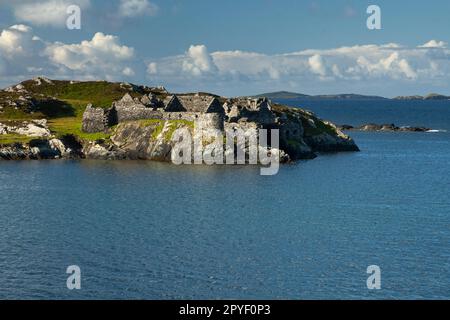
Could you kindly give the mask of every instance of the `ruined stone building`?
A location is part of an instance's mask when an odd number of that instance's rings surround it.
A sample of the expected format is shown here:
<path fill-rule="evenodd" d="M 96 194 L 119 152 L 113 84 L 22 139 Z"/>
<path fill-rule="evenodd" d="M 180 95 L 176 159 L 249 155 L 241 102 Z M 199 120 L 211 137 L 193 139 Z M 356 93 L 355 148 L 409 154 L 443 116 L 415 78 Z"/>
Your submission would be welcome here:
<path fill-rule="evenodd" d="M 207 94 L 191 94 L 169 95 L 163 98 L 159 98 L 155 95 L 151 93 L 140 98 L 133 98 L 130 94 L 126 94 L 121 100 L 115 101 L 109 109 L 95 108 L 91 105 L 88 105 L 83 115 L 82 130 L 89 133 L 102 132 L 110 127 L 126 121 L 131 121 L 152 119 L 169 120 L 184 120 L 191 121 L 203 128 L 224 130 L 224 123 L 247 123 L 249 122 L 256 123 L 262 126 L 270 127 L 275 124 L 276 118 L 271 109 L 269 100 L 265 98 L 251 99 L 253 98 L 242 98 L 226 99 Z"/>

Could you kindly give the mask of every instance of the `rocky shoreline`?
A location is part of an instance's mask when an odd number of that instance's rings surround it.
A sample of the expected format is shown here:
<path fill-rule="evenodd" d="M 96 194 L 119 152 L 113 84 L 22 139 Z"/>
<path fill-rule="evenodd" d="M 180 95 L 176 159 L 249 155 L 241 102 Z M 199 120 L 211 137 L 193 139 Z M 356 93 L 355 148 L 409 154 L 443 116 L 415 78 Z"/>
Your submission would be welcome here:
<path fill-rule="evenodd" d="M 166 162 L 171 162 L 171 153 L 174 143 L 170 138 L 170 133 L 177 129 L 186 128 L 193 129 L 190 125 L 182 122 L 166 121 L 150 123 L 143 123 L 143 121 L 128 121 L 119 125 L 111 131 L 110 139 L 99 139 L 94 141 L 84 140 L 72 134 L 68 134 L 58 138 L 52 134 L 42 119 L 38 129 L 50 133 L 44 137 L 30 137 L 29 142 L 17 142 L 9 144 L 0 144 L 0 160 L 27 160 L 72 159 L 111 160 L 148 160 Z M 295 122 L 295 129 L 301 130 L 302 137 L 294 140 L 281 138 L 280 145 L 280 162 L 285 163 L 305 159 L 313 159 L 321 153 L 348 152 L 360 151 L 354 141 L 330 123 L 326 122 L 331 130 L 336 130 L 334 135 L 330 131 L 312 135 L 306 132 L 299 122 Z M 21 126 L 16 122 L 14 128 L 25 128 L 34 127 L 36 123 L 26 121 Z"/>
<path fill-rule="evenodd" d="M 124 83 L 113 83 L 104 81 L 80 82 L 35 78 L 0 91 L 0 160 L 79 159 L 120 160 L 146 160 L 170 162 L 172 152 L 177 142 L 172 140 L 174 131 L 181 129 L 194 133 L 197 127 L 206 133 L 200 143 L 204 149 L 219 144 L 226 150 L 226 132 L 256 132 L 260 130 L 279 130 L 279 145 L 273 148 L 278 149 L 281 162 L 288 162 L 306 159 L 312 159 L 325 152 L 349 152 L 360 151 L 355 142 L 332 123 L 322 120 L 309 111 L 273 103 L 269 99 L 248 97 L 228 98 L 202 92 L 182 94 L 169 93 L 165 88 L 141 86 Z M 252 149 L 246 136 L 243 144 L 237 140 L 234 144 L 248 155 Z M 221 132 L 222 138 L 211 141 L 209 132 Z"/>

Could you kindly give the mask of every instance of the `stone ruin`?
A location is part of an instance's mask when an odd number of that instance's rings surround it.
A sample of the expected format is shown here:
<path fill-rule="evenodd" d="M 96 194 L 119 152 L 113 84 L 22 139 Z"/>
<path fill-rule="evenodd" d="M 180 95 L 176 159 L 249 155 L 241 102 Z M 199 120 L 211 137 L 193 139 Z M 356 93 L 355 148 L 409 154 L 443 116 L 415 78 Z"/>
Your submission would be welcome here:
<path fill-rule="evenodd" d="M 82 126 L 83 131 L 89 133 L 102 132 L 115 125 L 128 121 L 132 121 L 152 119 L 171 120 L 184 120 L 191 121 L 205 129 L 213 129 L 224 130 L 224 122 L 231 123 L 255 122 L 262 126 L 275 124 L 275 116 L 271 109 L 269 100 L 265 98 L 254 99 L 250 98 L 242 98 L 226 99 L 208 94 L 191 94 L 167 95 L 163 100 L 151 93 L 138 98 L 133 98 L 128 92 L 121 100 L 115 101 L 109 109 L 98 108 L 88 105 L 83 115 Z"/>

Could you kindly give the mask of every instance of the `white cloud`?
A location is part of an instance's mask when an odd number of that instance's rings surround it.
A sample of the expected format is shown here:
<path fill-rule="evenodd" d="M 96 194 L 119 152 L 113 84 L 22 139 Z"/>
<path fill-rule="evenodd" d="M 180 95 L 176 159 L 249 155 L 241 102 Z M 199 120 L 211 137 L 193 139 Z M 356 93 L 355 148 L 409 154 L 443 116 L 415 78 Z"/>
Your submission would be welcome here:
<path fill-rule="evenodd" d="M 133 69 L 129 67 L 125 67 L 122 72 L 123 75 L 129 77 L 131 77 L 135 75 L 135 73 Z"/>
<path fill-rule="evenodd" d="M 23 25 L 13 25 L 7 29 L 2 31 L 0 35 L 0 49 L 2 49 L 3 54 L 8 55 L 26 54 L 31 48 L 33 38 L 31 33 L 32 29 L 30 27 Z"/>
<path fill-rule="evenodd" d="M 447 44 L 446 42 L 440 41 L 432 40 L 418 47 L 421 48 L 446 48 Z"/>
<path fill-rule="evenodd" d="M 427 85 L 431 83 L 444 83 L 450 76 L 450 52 L 443 41 L 430 41 L 426 46 L 414 47 L 407 47 L 394 43 L 390 43 L 382 45 L 364 45 L 318 50 L 311 49 L 290 53 L 270 55 L 255 52 L 233 51 L 220 51 L 209 53 L 205 45 L 191 46 L 187 52 L 182 55 L 168 57 L 152 61 L 147 64 L 147 70 L 150 80 L 190 90 L 195 87 L 204 86 L 222 88 L 225 84 L 236 88 L 250 86 L 270 89 L 287 87 L 293 83 L 321 88 L 334 83 L 345 84 L 353 88 L 352 83 L 369 86 L 383 86 L 387 83 L 409 85 L 423 83 Z"/>
<path fill-rule="evenodd" d="M 315 54 L 308 59 L 308 62 L 310 66 L 312 72 L 321 76 L 326 76 L 326 68 L 324 64 L 324 62 L 321 55 L 317 54 Z"/>
<path fill-rule="evenodd" d="M 385 77 L 393 79 L 415 79 L 418 75 L 416 70 L 412 67 L 411 62 L 422 64 L 426 62 L 428 58 L 425 52 L 421 52 L 414 49 L 406 49 L 396 44 L 380 45 L 374 45 L 347 47 L 325 50 L 307 50 L 293 53 L 273 55 L 267 55 L 253 52 L 233 51 L 222 51 L 209 54 L 205 45 L 191 46 L 183 56 L 168 57 L 148 64 L 148 72 L 154 75 L 159 74 L 166 76 L 173 74 L 192 76 L 198 76 L 208 74 L 214 77 L 241 76 L 259 80 L 270 79 L 274 80 L 286 78 L 312 78 L 320 79 L 339 78 L 352 79 Z"/>
<path fill-rule="evenodd" d="M 151 63 L 149 63 L 147 69 L 148 74 L 153 75 L 158 73 L 158 70 L 157 63 L 153 62 Z"/>
<path fill-rule="evenodd" d="M 67 8 L 71 5 L 77 5 L 82 9 L 87 9 L 90 5 L 90 0 L 43 0 L 33 1 L 25 0 L 23 1 L 14 1 L 9 5 L 12 5 L 14 14 L 17 20 L 22 23 L 26 23 L 37 26 L 50 26 L 62 28 L 66 27 L 66 21 L 68 17 Z"/>
<path fill-rule="evenodd" d="M 134 49 L 121 44 L 117 37 L 100 33 L 96 33 L 91 40 L 82 41 L 76 44 L 67 44 L 59 42 L 46 42 L 35 35 L 31 27 L 24 25 L 14 25 L 0 32 L 0 73 L 2 81 L 12 83 L 16 77 L 26 78 L 43 74 L 51 77 L 62 78 L 75 78 L 119 80 L 125 76 L 130 77 L 136 75 L 132 66 L 134 62 Z"/>
<path fill-rule="evenodd" d="M 45 43 L 40 40 L 39 38 L 34 36 L 32 28 L 24 25 L 14 25 L 0 32 L 0 72 L 1 78 L 6 79 L 10 75 L 14 75 L 27 74 L 29 66 L 40 70 L 46 66 L 46 61 L 40 57 L 37 53 L 41 52 L 45 47 Z"/>
<path fill-rule="evenodd" d="M 71 44 L 55 43 L 48 46 L 46 52 L 51 62 L 75 72 L 82 74 L 104 75 L 108 78 L 112 78 L 118 74 L 124 74 L 128 76 L 132 75 L 132 69 L 123 64 L 133 58 L 134 54 L 134 49 L 120 44 L 119 39 L 114 36 L 97 32 L 90 41 L 83 41 L 78 44 Z"/>
<path fill-rule="evenodd" d="M 441 41 L 433 40 L 422 46 L 408 47 L 393 43 L 382 45 L 364 45 L 317 50 L 311 49 L 296 52 L 279 54 L 268 54 L 235 50 L 210 52 L 205 45 L 191 45 L 184 54 L 145 61 L 141 60 L 133 48 L 122 43 L 118 37 L 98 32 L 92 38 L 76 43 L 53 42 L 36 35 L 32 27 L 22 24 L 18 24 L 0 31 L 0 85 L 10 85 L 18 80 L 43 75 L 55 78 L 78 79 L 101 79 L 121 81 L 125 78 L 142 83 L 149 79 L 153 85 L 161 84 L 178 91 L 205 90 L 226 94 L 247 94 L 252 91 L 287 89 L 305 92 L 332 92 L 334 87 L 339 91 L 364 91 L 357 88 L 372 88 L 380 91 L 372 93 L 383 94 L 384 90 L 395 88 L 413 87 L 421 91 L 443 91 L 438 88 L 446 88 L 450 78 L 450 49 Z"/>
<path fill-rule="evenodd" d="M 189 48 L 186 54 L 186 59 L 183 60 L 182 69 L 185 72 L 190 74 L 194 76 L 199 76 L 205 73 L 208 73 L 214 70 L 216 70 L 216 66 L 215 66 L 211 56 L 209 54 L 206 46 L 202 45 L 194 45 Z"/>
<path fill-rule="evenodd" d="M 119 16 L 130 18 L 138 16 L 147 15 L 152 15 L 150 16 L 156 15 L 159 9 L 157 5 L 146 0 L 121 0 L 119 7 Z"/>
<path fill-rule="evenodd" d="M 391 53 L 387 56 L 377 61 L 369 61 L 365 56 L 360 56 L 357 60 L 357 65 L 359 73 L 364 76 L 369 78 L 378 77 L 385 77 L 393 79 L 413 79 L 417 78 L 417 74 L 410 65 L 406 59 L 400 59 L 399 53 L 396 51 Z"/>

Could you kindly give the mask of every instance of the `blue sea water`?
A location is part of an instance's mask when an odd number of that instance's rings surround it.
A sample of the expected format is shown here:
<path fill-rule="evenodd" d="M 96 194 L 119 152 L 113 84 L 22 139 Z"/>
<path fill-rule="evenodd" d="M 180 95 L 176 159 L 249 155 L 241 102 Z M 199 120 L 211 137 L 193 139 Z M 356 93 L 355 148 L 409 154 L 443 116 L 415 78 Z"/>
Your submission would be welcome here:
<path fill-rule="evenodd" d="M 241 166 L 212 167 L 194 166 L 183 167 L 140 161 L 53 161 L 0 163 L 0 298 L 9 299 L 257 299 L 450 299 L 450 136 L 449 132 L 431 133 L 378 133 L 350 132 L 363 151 L 321 156 L 314 160 L 283 166 L 277 176 L 260 176 L 258 168 Z M 391 106 L 378 102 L 349 103 L 344 106 L 311 102 L 306 107 L 317 112 L 319 116 L 341 123 L 357 125 L 366 122 L 393 122 L 399 125 L 424 125 L 439 129 L 450 129 L 450 108 L 442 102 Z M 70 265 L 81 266 L 81 291 L 66 289 L 66 268 Z M 381 269 L 381 290 L 367 290 L 368 265 L 378 265 Z"/>

